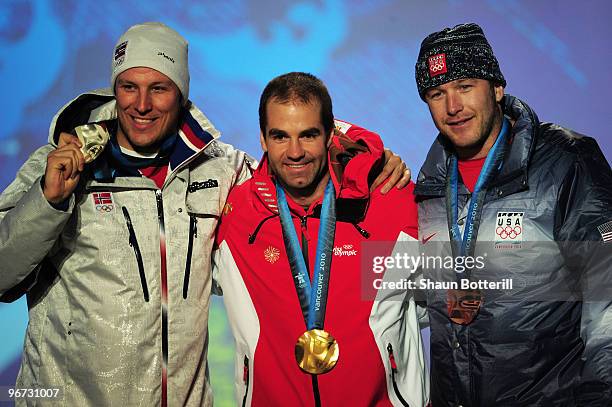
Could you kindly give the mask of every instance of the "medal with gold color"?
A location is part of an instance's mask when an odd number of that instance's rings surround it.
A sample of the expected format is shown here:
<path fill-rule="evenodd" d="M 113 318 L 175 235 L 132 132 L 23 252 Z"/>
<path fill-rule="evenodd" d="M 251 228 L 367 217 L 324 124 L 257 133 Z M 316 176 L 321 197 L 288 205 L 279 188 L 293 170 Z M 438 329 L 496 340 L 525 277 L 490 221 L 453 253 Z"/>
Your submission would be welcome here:
<path fill-rule="evenodd" d="M 316 375 L 326 373 L 335 367 L 339 357 L 339 347 L 337 342 L 333 336 L 324 330 L 318 329 L 311 329 L 300 336 L 295 346 L 295 357 L 299 367 L 305 372 Z"/>
<path fill-rule="evenodd" d="M 93 161 L 101 154 L 110 138 L 110 135 L 104 124 L 100 123 L 92 123 L 78 126 L 74 130 L 75 133 L 82 145 L 80 149 L 83 154 L 85 159 L 85 163 L 89 163 Z"/>
<path fill-rule="evenodd" d="M 332 248 L 334 239 L 336 218 L 335 203 L 335 192 L 333 183 L 330 179 L 325 189 L 321 212 L 315 263 L 312 282 L 300 247 L 295 228 L 284 191 L 281 186 L 277 184 L 277 198 L 283 237 L 293 279 L 307 330 L 298 339 L 294 349 L 294 356 L 299 367 L 302 371 L 314 375 L 327 373 L 335 367 L 339 358 L 339 347 L 335 338 L 328 332 L 324 330 L 324 323 L 332 258 Z"/>

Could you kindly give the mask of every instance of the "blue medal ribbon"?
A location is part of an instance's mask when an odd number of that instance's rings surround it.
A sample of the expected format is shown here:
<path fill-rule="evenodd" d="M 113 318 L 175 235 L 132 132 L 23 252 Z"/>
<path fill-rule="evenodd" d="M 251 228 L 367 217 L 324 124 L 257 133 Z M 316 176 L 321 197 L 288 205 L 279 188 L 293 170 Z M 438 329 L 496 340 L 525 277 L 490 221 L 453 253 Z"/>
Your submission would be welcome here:
<path fill-rule="evenodd" d="M 485 196 L 487 192 L 486 188 L 492 179 L 502 168 L 506 144 L 506 140 L 509 134 L 510 124 L 508 119 L 504 117 L 502 127 L 496 141 L 488 154 L 474 189 L 468 210 L 464 231 L 462 236 L 458 223 L 458 159 L 454 154 L 449 157 L 449 169 L 446 186 L 446 202 L 450 236 L 452 240 L 453 256 L 473 256 Z"/>
<path fill-rule="evenodd" d="M 296 290 L 306 325 L 308 330 L 315 329 L 323 329 L 328 291 L 332 257 L 332 248 L 334 239 L 336 218 L 334 186 L 330 178 L 325 189 L 321 212 L 315 264 L 312 284 L 301 249 L 283 188 L 277 182 L 276 187 L 278 206 L 284 242 Z"/>

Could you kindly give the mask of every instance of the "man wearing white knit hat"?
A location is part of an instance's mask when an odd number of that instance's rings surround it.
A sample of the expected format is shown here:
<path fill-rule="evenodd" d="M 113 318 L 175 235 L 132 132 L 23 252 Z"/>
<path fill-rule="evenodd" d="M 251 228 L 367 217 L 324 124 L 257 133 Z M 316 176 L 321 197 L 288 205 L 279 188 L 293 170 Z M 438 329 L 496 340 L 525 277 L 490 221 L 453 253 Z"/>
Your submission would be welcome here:
<path fill-rule="evenodd" d="M 210 260 L 214 231 L 230 188 L 250 176 L 248 156 L 217 140 L 219 134 L 203 113 L 189 101 L 188 43 L 178 33 L 161 23 L 146 23 L 132 27 L 122 35 L 114 49 L 110 89 L 85 93 L 64 106 L 51 122 L 49 143 L 32 154 L 11 184 L 0 196 L 0 258 L 5 260 L 0 268 L 0 301 L 12 301 L 26 293 L 29 307 L 29 322 L 17 388 L 58 389 L 50 399 L 17 399 L 17 404 L 56 402 L 59 397 L 66 406 L 111 405 L 211 405 L 212 395 L 207 375 L 207 319 L 211 287 Z M 79 137 L 66 137 L 66 132 L 75 132 Z"/>

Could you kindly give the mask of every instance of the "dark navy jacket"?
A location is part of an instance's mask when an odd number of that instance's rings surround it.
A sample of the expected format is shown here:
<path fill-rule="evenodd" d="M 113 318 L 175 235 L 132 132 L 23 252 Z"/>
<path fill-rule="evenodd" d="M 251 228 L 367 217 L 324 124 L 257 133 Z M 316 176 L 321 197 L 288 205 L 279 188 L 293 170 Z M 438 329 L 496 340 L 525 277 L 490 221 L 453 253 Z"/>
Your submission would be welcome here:
<path fill-rule="evenodd" d="M 612 405 L 612 242 L 604 243 L 602 235 L 612 224 L 612 173 L 609 165 L 594 140 L 553 124 L 539 122 L 535 112 L 519 99 L 505 94 L 502 103 L 504 114 L 514 122 L 501 169 L 487 187 L 474 255 L 484 256 L 486 267 L 473 271 L 471 281 L 513 279 L 513 290 L 484 290 L 484 300 L 476 320 L 467 326 L 452 324 L 448 317 L 445 290 L 430 290 L 426 294 L 431 332 L 431 396 L 434 406 L 549 406 Z M 440 134 L 432 147 L 419 175 L 415 191 L 419 200 L 419 237 L 424 251 L 447 251 L 449 238 L 445 193 L 448 159 L 453 150 Z M 471 193 L 459 182 L 459 223 L 462 230 Z M 445 270 L 424 270 L 425 277 L 440 278 Z"/>

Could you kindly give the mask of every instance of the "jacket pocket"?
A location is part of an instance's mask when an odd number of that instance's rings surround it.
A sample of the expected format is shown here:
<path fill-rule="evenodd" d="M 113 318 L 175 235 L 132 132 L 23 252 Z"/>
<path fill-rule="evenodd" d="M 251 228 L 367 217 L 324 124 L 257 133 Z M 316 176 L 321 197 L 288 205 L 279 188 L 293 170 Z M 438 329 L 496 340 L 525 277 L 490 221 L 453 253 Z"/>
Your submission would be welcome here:
<path fill-rule="evenodd" d="M 189 282 L 191 269 L 192 255 L 193 251 L 194 239 L 197 238 L 197 217 L 192 214 L 190 215 L 189 232 L 188 245 L 184 276 L 183 293 L 183 298 L 186 299 L 188 294 Z"/>
<path fill-rule="evenodd" d="M 409 407 L 409 405 L 402 395 L 397 384 L 396 377 L 398 370 L 394 355 L 393 348 L 391 344 L 392 343 L 388 343 L 387 348 L 391 370 L 391 376 L 393 388 L 396 396 L 400 402 L 404 406 Z"/>
<path fill-rule="evenodd" d="M 245 385 L 245 389 L 242 403 L 242 407 L 246 407 L 247 397 L 248 396 L 250 379 L 249 374 L 249 359 L 245 354 L 244 358 L 243 379 L 243 381 Z"/>
<path fill-rule="evenodd" d="M 145 302 L 149 302 L 149 295 L 142 257 L 140 249 L 138 243 L 131 220 L 129 213 L 126 207 L 122 207 L 122 211 L 125 219 L 129 234 L 129 245 L 133 248 L 135 255 L 138 267 L 143 294 Z"/>

